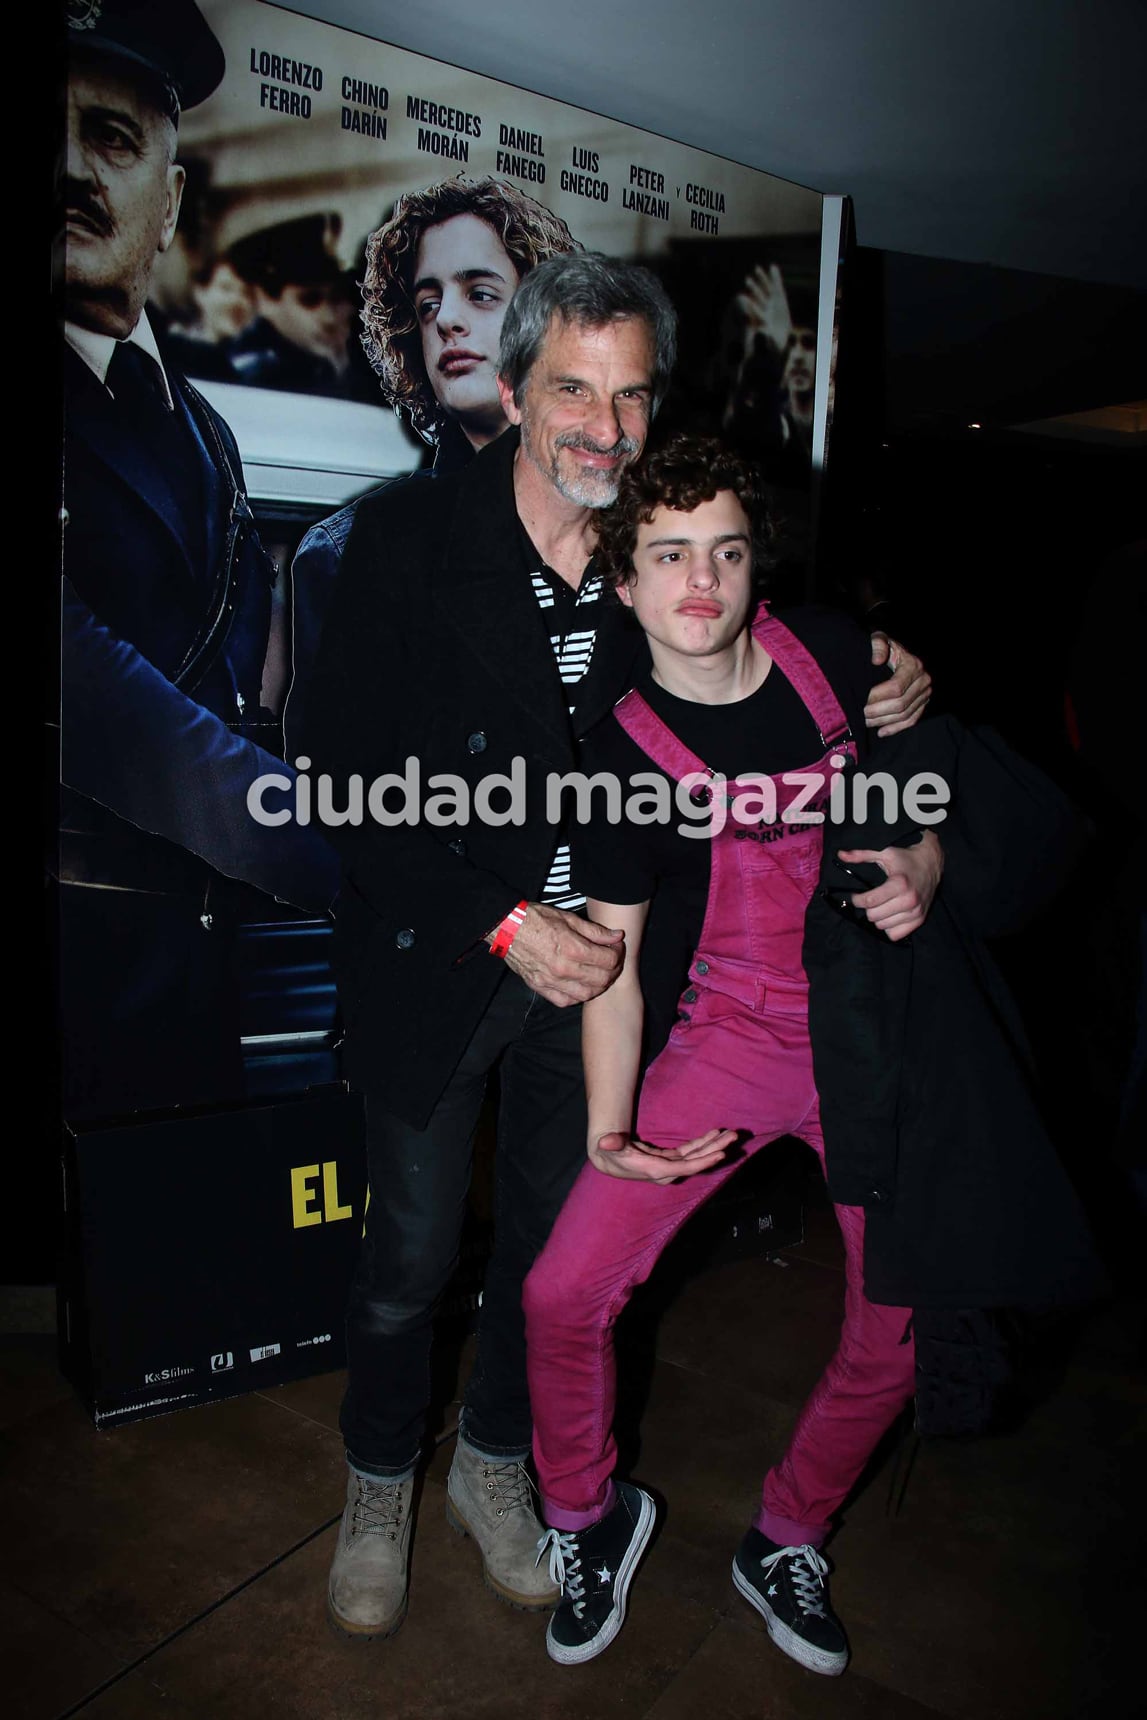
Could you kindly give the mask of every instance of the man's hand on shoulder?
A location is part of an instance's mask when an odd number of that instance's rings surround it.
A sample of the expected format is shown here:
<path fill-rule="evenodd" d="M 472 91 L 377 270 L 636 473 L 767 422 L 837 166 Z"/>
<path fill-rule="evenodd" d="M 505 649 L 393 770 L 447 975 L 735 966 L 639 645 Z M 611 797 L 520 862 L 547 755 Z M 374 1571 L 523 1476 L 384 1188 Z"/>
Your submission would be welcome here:
<path fill-rule="evenodd" d="M 907 848 L 890 847 L 880 850 L 841 850 L 838 857 L 846 863 L 874 862 L 887 873 L 887 881 L 871 890 L 852 893 L 852 906 L 864 912 L 871 923 L 886 934 L 891 941 L 901 941 L 919 928 L 927 917 L 943 874 L 944 856 L 940 841 L 933 830 L 925 830 L 919 843 Z"/>
<path fill-rule="evenodd" d="M 624 933 L 606 928 L 575 914 L 532 902 L 504 958 L 508 966 L 534 990 L 559 1007 L 585 1002 L 606 990 L 620 972 L 624 956 Z"/>
<path fill-rule="evenodd" d="M 871 689 L 864 710 L 866 725 L 883 738 L 913 727 L 924 711 L 931 695 L 932 681 L 921 660 L 885 634 L 877 632 L 871 635 L 872 661 L 874 666 L 890 665 L 894 674 Z"/>

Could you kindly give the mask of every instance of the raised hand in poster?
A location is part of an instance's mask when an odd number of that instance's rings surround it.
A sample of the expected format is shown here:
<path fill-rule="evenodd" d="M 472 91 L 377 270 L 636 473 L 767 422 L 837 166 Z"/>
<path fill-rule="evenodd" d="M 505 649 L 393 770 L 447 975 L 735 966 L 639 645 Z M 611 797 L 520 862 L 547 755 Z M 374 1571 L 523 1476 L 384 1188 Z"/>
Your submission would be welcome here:
<path fill-rule="evenodd" d="M 321 837 L 308 830 L 268 831 L 246 816 L 246 791 L 255 775 L 283 768 L 275 754 L 277 729 L 260 701 L 273 570 L 255 532 L 235 444 L 226 424 L 163 357 L 145 310 L 154 265 L 173 240 L 185 178 L 175 159 L 179 111 L 204 100 L 224 76 L 223 50 L 192 0 L 175 0 L 160 9 L 114 0 L 97 4 L 69 4 L 68 127 L 64 177 L 65 601 L 62 676 L 61 942 L 65 1109 L 71 1117 L 238 1095 L 242 1085 L 232 941 L 239 912 L 231 879 L 245 880 L 306 908 L 324 909 L 335 889 L 334 860 Z"/>
<path fill-rule="evenodd" d="M 779 264 L 754 266 L 734 301 L 742 326 L 741 361 L 726 403 L 723 420 L 725 432 L 741 446 L 759 451 L 765 470 L 775 481 L 800 487 L 806 482 L 811 457 L 816 356 L 815 307 L 788 290 Z"/>
<path fill-rule="evenodd" d="M 750 349 L 758 333 L 779 353 L 783 353 L 793 332 L 792 317 L 780 267 L 775 263 L 767 267 L 758 264 L 747 278 L 736 302 L 744 318 L 746 350 Z"/>

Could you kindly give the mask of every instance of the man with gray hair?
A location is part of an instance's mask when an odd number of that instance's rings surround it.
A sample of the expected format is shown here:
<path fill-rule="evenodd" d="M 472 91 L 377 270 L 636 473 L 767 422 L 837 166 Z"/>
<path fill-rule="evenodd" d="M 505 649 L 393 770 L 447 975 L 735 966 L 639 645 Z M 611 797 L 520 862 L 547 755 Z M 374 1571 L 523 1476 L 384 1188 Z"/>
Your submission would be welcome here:
<path fill-rule="evenodd" d="M 613 500 L 622 469 L 639 453 L 674 360 L 675 316 L 661 287 L 648 272 L 590 254 L 543 262 L 522 281 L 503 322 L 499 390 L 513 429 L 491 442 L 464 468 L 427 484 L 401 483 L 360 503 L 335 590 L 309 695 L 305 749 L 340 791 L 354 774 L 369 782 L 417 757 L 424 782 L 444 772 L 469 784 L 525 766 L 526 822 L 342 826 L 331 831 L 345 864 L 336 925 L 336 965 L 347 1034 L 345 1071 L 366 1092 L 370 1198 L 362 1256 L 348 1314 L 348 1388 L 342 1416 L 350 1467 L 348 1498 L 328 1592 L 334 1622 L 353 1635 L 389 1635 L 404 1616 L 412 1486 L 426 1408 L 432 1313 L 457 1261 L 475 1126 L 490 1071 L 500 1064 L 501 1097 L 495 1177 L 496 1236 L 483 1296 L 476 1363 L 467 1389 L 447 1500 L 452 1523 L 476 1537 L 494 1591 L 517 1607 L 549 1608 L 558 1593 L 536 1559 L 537 1525 L 524 1472 L 532 1431 L 525 1376 L 521 1285 L 583 1160 L 585 1124 L 577 1005 L 608 985 L 621 965 L 620 940 L 585 921 L 570 887 L 568 850 L 543 815 L 545 776 L 575 767 L 575 740 L 626 688 L 636 644 L 591 566 L 593 510 Z"/>
<path fill-rule="evenodd" d="M 570 881 L 568 848 L 546 809 L 547 778 L 575 767 L 577 741 L 632 683 L 643 646 L 618 605 L 605 601 L 592 557 L 595 512 L 614 501 L 623 470 L 640 454 L 675 357 L 675 314 L 650 272 L 593 253 L 554 257 L 529 272 L 504 316 L 498 388 L 512 429 L 480 449 L 470 465 L 431 484 L 401 483 L 360 504 L 329 613 L 307 709 L 306 749 L 344 806 L 349 779 L 408 781 L 414 764 L 427 787 L 452 786 L 416 808 L 331 829 L 345 866 L 336 924 L 336 964 L 347 1031 L 345 1073 L 366 1093 L 370 1198 L 363 1249 L 348 1314 L 348 1388 L 341 1419 L 349 1461 L 348 1495 L 327 1591 L 334 1623 L 353 1636 L 388 1636 L 405 1616 L 412 1488 L 427 1401 L 432 1313 L 456 1262 L 475 1127 L 490 1071 L 500 1067 L 494 1249 L 486 1277 L 475 1366 L 467 1386 L 446 1503 L 452 1525 L 478 1542 L 488 1583 L 510 1605 L 547 1609 L 558 1592 L 535 1558 L 539 1531 L 524 1467 L 531 1435 L 520 1288 L 584 1159 L 586 1126 L 578 1005 L 609 987 L 623 960 L 621 935 L 587 921 Z M 881 721 L 894 723 L 918 692 L 892 683 Z M 485 818 L 444 817 L 432 807 L 444 800 L 487 807 Z"/>

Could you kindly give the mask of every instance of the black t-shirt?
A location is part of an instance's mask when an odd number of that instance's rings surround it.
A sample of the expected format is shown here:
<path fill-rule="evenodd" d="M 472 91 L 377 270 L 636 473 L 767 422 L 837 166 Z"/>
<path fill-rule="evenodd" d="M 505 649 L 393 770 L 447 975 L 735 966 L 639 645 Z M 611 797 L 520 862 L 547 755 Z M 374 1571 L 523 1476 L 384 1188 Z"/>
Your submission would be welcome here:
<path fill-rule="evenodd" d="M 587 896 L 620 904 L 651 902 L 641 956 L 641 981 L 646 1002 L 644 1059 L 653 1057 L 666 1040 L 702 927 L 709 882 L 709 839 L 681 834 L 682 816 L 675 806 L 670 821 L 642 824 L 608 822 L 601 799 L 594 799 L 592 819 L 572 827 L 573 885 Z M 797 691 L 775 660 L 762 685 L 748 698 L 733 704 L 708 705 L 676 698 L 646 675 L 637 688 L 676 737 L 709 768 L 732 781 L 740 775 L 774 775 L 816 764 L 824 754 L 817 727 Z M 808 607 L 789 611 L 780 618 L 815 657 L 839 700 L 863 755 L 865 744 L 863 705 L 880 672 L 872 667 L 870 638 L 853 622 L 836 612 Z M 612 772 L 625 786 L 636 773 L 664 775 L 611 715 L 591 731 L 582 744 L 581 769 L 586 773 Z"/>

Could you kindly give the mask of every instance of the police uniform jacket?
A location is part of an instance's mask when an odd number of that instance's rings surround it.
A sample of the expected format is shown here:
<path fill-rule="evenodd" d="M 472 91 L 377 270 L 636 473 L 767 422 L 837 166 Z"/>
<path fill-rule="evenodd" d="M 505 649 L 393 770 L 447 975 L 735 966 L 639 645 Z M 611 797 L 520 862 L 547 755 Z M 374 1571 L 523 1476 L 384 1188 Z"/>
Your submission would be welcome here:
<path fill-rule="evenodd" d="M 297 824 L 263 827 L 248 814 L 247 789 L 260 774 L 282 771 L 275 720 L 259 704 L 274 568 L 259 542 L 243 485 L 237 446 L 226 425 L 184 378 L 168 372 L 174 408 L 166 441 L 124 415 L 86 364 L 66 348 L 63 583 L 61 877 L 67 882 L 200 896 L 215 870 L 303 907 L 327 907 L 337 876 L 333 855 L 319 834 Z"/>

